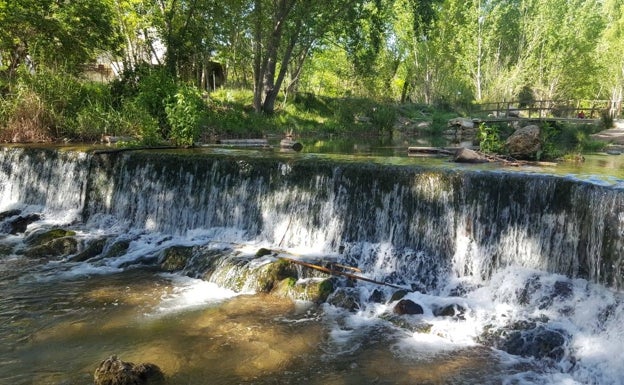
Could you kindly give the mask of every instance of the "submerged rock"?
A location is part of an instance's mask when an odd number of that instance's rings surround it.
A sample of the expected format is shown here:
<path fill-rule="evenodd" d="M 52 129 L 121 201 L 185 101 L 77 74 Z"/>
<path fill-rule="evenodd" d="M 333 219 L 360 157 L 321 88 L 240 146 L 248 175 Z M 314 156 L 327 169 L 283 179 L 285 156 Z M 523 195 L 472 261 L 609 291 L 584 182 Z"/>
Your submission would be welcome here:
<path fill-rule="evenodd" d="M 397 303 L 393 309 L 393 313 L 400 315 L 414 315 L 423 314 L 424 310 L 422 306 L 408 299 L 402 299 Z"/>
<path fill-rule="evenodd" d="M 113 243 L 106 251 L 106 255 L 105 253 L 104 258 L 115 258 L 120 256 L 124 254 L 128 249 L 130 245 L 130 241 L 128 240 L 123 240 Z"/>
<path fill-rule="evenodd" d="M 11 217 L 17 216 L 21 214 L 22 212 L 21 210 L 17 209 L 11 209 L 13 210 L 9 210 L 2 212 L 0 212 L 0 221 L 3 221 Z"/>
<path fill-rule="evenodd" d="M 397 301 L 401 299 L 406 296 L 409 292 L 408 291 L 404 289 L 400 289 L 393 293 L 393 294 L 391 297 L 389 302 L 392 302 Z"/>
<path fill-rule="evenodd" d="M 26 239 L 25 243 L 30 246 L 40 246 L 48 243 L 54 240 L 61 238 L 68 237 L 72 237 L 76 235 L 76 231 L 67 230 L 60 228 L 55 228 L 47 230 L 38 232 L 31 235 Z"/>
<path fill-rule="evenodd" d="M 76 253 L 78 249 L 78 243 L 76 239 L 72 237 L 64 237 L 62 238 L 54 239 L 44 244 L 26 249 L 21 252 L 24 255 L 31 258 L 54 258 L 66 256 Z"/>
<path fill-rule="evenodd" d="M 375 289 L 371 294 L 369 297 L 368 301 L 370 302 L 377 303 L 384 303 L 386 298 L 385 293 L 379 289 Z"/>
<path fill-rule="evenodd" d="M 380 318 L 385 320 L 402 329 L 408 330 L 412 332 L 423 333 L 430 333 L 433 325 L 428 323 L 424 321 L 418 317 L 402 317 L 398 315 L 387 313 L 385 313 L 380 316 Z"/>
<path fill-rule="evenodd" d="M 539 359 L 549 358 L 556 361 L 560 361 L 564 357 L 569 336 L 565 331 L 548 327 L 541 323 L 526 320 L 514 323 L 506 327 L 494 329 L 488 327 L 479 340 L 483 343 L 504 351 L 510 354 L 526 357 L 531 357 Z"/>
<path fill-rule="evenodd" d="M 456 304 L 452 304 L 448 305 L 434 308 L 433 311 L 434 316 L 439 317 L 451 317 L 455 319 L 465 319 L 466 309 L 462 305 Z"/>
<path fill-rule="evenodd" d="M 149 363 L 144 363 L 136 365 L 130 362 L 125 362 L 113 355 L 100 363 L 99 367 L 95 370 L 94 377 L 94 385 L 155 385 L 164 383 L 164 375 L 161 370 L 157 365 Z"/>
<path fill-rule="evenodd" d="M 357 289 L 348 287 L 343 287 L 336 290 L 333 295 L 329 297 L 327 302 L 332 305 L 338 307 L 345 309 L 349 311 L 354 312 L 361 308 L 359 295 L 359 291 Z"/>
<path fill-rule="evenodd" d="M 27 214 L 29 215 L 19 216 L 15 219 L 9 222 L 8 227 L 8 233 L 14 235 L 26 232 L 27 226 L 41 219 L 41 216 L 38 214 Z"/>
<path fill-rule="evenodd" d="M 161 269 L 168 272 L 180 271 L 184 269 L 191 258 L 193 254 L 193 247 L 187 246 L 174 246 L 164 250 L 162 258 L 160 264 Z"/>
<path fill-rule="evenodd" d="M 100 238 L 88 243 L 85 249 L 74 256 L 70 260 L 73 262 L 83 262 L 95 257 L 99 255 L 103 252 L 105 246 L 108 238 Z"/>

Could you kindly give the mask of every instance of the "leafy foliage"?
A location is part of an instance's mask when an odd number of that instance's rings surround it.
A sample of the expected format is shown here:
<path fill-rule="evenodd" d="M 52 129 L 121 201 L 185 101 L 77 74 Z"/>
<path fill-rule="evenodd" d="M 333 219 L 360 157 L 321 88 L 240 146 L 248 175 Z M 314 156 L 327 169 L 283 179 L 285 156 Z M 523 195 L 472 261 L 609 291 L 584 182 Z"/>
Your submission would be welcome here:
<path fill-rule="evenodd" d="M 165 107 L 168 122 L 171 129 L 169 134 L 169 138 L 174 145 L 181 146 L 191 146 L 198 140 L 200 132 L 200 124 L 204 110 L 204 104 L 201 95 L 196 88 L 186 85 L 181 85 L 178 89 L 177 93 L 169 100 Z"/>
<path fill-rule="evenodd" d="M 477 134 L 477 138 L 479 142 L 479 146 L 481 151 L 485 153 L 500 153 L 504 147 L 504 143 L 501 139 L 498 127 L 486 125 L 485 123 L 481 123 L 478 127 Z"/>

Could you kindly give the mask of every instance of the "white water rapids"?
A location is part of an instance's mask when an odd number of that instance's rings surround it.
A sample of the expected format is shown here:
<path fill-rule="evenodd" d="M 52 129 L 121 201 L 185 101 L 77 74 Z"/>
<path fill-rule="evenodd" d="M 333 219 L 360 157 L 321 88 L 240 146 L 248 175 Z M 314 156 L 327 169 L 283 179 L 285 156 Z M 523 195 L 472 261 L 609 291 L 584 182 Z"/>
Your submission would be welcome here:
<path fill-rule="evenodd" d="M 137 361 L 145 357 L 161 365 L 174 384 L 214 375 L 213 383 L 366 383 L 602 385 L 624 385 L 624 297 L 621 292 L 624 236 L 624 190 L 561 177 L 493 172 L 343 163 L 324 160 L 297 162 L 289 158 L 275 160 L 226 154 L 217 156 L 141 153 L 95 155 L 69 151 L 5 149 L 0 154 L 0 213 L 21 210 L 1 223 L 5 233 L 16 216 L 41 215 L 24 234 L 2 234 L 0 261 L 0 338 L 7 343 L 0 350 L 0 383 L 29 384 L 89 383 L 88 375 L 106 354 L 122 351 Z M 361 269 L 365 277 L 416 289 L 404 297 L 422 306 L 424 314 L 409 318 L 425 329 L 412 329 L 387 319 L 397 301 L 389 301 L 394 289 L 358 282 L 354 291 L 359 306 L 353 313 L 326 303 L 317 308 L 296 301 L 294 307 L 197 279 L 192 267 L 181 274 L 164 274 L 149 270 L 166 248 L 178 245 L 202 247 L 250 258 L 260 247 L 279 248 L 303 257 L 325 256 Z M 74 230 L 82 248 L 96 239 L 107 239 L 103 254 L 119 241 L 127 241 L 128 248 L 115 257 L 73 262 L 68 258 L 50 260 L 30 259 L 19 252 L 27 235 L 58 226 Z M 242 357 L 238 367 L 207 368 L 228 354 Z M 53 369 L 53 346 L 62 358 L 77 361 L 64 370 Z M 456 316 L 440 316 L 439 309 L 456 305 Z M 253 331 L 271 327 L 270 339 Z M 118 335 L 136 342 L 142 349 L 135 350 Z M 245 318 L 230 305 L 250 309 Z M 376 291 L 382 293 L 383 301 L 371 300 Z M 285 314 L 271 313 L 262 302 Z M 159 340 L 161 334 L 173 334 L 175 338 Z M 217 340 L 220 348 L 208 347 Z"/>

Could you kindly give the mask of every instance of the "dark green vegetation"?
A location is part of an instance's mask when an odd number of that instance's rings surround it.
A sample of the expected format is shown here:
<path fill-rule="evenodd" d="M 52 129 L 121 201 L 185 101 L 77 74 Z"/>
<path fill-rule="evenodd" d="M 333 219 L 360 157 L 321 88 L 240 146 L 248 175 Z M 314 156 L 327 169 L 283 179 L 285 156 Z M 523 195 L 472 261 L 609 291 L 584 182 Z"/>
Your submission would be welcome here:
<path fill-rule="evenodd" d="M 517 99 L 519 105 L 535 100 L 604 99 L 618 102 L 623 88 L 624 0 L 528 0 L 467 1 L 451 0 L 349 0 L 345 1 L 191 0 L 86 0 L 78 2 L 45 0 L 0 0 L 0 139 L 7 141 L 95 141 L 106 135 L 129 138 L 125 141 L 153 145 L 165 141 L 184 147 L 216 135 L 248 137 L 292 131 L 300 135 L 336 133 L 386 134 L 408 130 L 404 121 L 431 123 L 418 129 L 418 135 L 438 137 L 448 117 L 469 114 L 472 104 Z M 559 135 L 575 149 L 588 150 L 582 138 L 588 130 L 566 133 L 570 128 L 558 127 L 552 137 Z M 490 132 L 485 144 L 490 151 L 496 149 L 495 133 Z M 112 70 L 121 73 L 113 81 Z"/>
<path fill-rule="evenodd" d="M 574 124 L 558 122 L 545 122 L 540 125 L 541 139 L 540 137 L 541 149 L 536 155 L 536 160 L 551 160 L 556 159 L 579 160 L 580 154 L 599 151 L 605 148 L 607 143 L 593 139 L 590 136 L 605 128 L 604 124 Z M 513 127 L 506 123 L 492 124 L 488 124 L 482 123 L 477 129 L 477 140 L 480 146 L 480 150 L 485 153 L 500 154 L 506 155 L 505 141 L 514 131 Z"/>

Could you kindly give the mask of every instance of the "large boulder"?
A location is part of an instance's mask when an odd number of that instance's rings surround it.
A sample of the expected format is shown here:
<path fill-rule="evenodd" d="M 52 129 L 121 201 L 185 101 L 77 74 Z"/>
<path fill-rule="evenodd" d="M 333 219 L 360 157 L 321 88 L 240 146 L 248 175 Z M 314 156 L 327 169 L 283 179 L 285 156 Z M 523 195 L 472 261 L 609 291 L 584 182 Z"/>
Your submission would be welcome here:
<path fill-rule="evenodd" d="M 30 247 L 20 251 L 20 253 L 30 258 L 56 258 L 63 257 L 74 254 L 78 251 L 78 243 L 76 239 L 72 237 L 61 237 L 63 238 L 58 238 L 37 246 Z"/>
<path fill-rule="evenodd" d="M 67 230 L 60 228 L 55 228 L 47 230 L 37 232 L 28 236 L 24 243 L 30 246 L 40 246 L 50 242 L 57 239 L 65 237 L 72 237 L 76 235 L 76 231 Z"/>
<path fill-rule="evenodd" d="M 164 375 L 159 367 L 150 363 L 145 363 L 136 365 L 130 362 L 125 362 L 113 355 L 100 363 L 99 367 L 95 370 L 94 377 L 94 385 L 151 385 L 162 384 L 164 381 Z"/>
<path fill-rule="evenodd" d="M 534 159 L 541 149 L 540 128 L 535 125 L 529 125 L 516 130 L 507 140 L 505 144 L 508 152 L 512 156 L 519 159 Z"/>
<path fill-rule="evenodd" d="M 453 158 L 454 162 L 463 163 L 486 163 L 490 161 L 483 155 L 473 150 L 465 148 L 458 149 Z"/>

